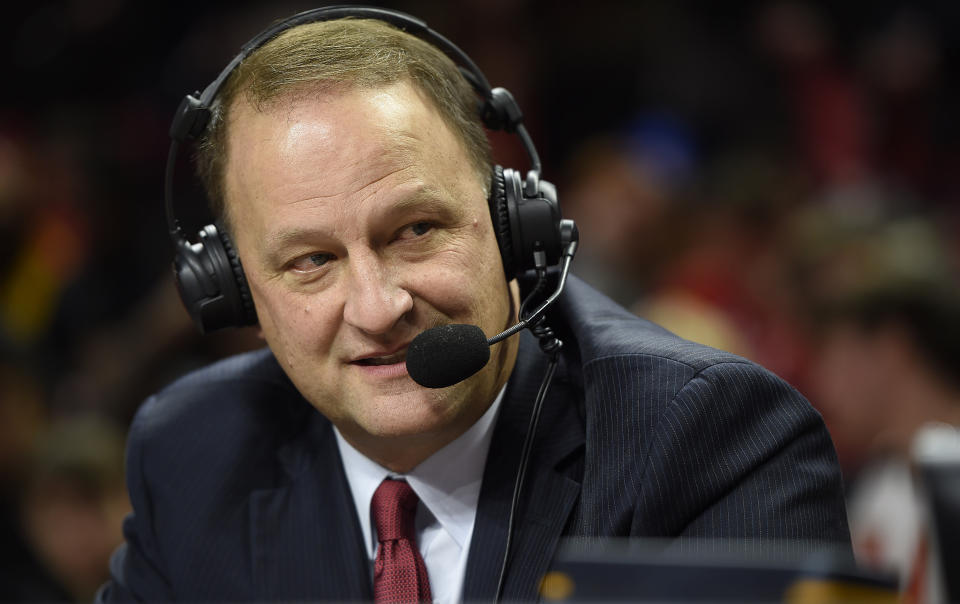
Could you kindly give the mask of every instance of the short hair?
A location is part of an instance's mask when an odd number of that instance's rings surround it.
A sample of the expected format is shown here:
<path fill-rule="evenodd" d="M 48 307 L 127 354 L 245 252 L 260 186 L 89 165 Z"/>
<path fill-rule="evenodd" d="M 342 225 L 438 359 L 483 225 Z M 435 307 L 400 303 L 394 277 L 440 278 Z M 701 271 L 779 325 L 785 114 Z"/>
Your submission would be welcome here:
<path fill-rule="evenodd" d="M 219 92 L 210 122 L 197 148 L 195 158 L 197 172 L 205 188 L 212 212 L 229 230 L 229 217 L 226 210 L 224 181 L 227 155 L 227 130 L 230 110 L 241 95 L 259 112 L 270 102 L 290 93 L 302 93 L 305 85 L 337 86 L 377 88 L 408 80 L 433 103 L 444 121 L 461 141 L 485 188 L 492 169 L 492 157 L 490 144 L 479 116 L 477 95 L 452 60 L 437 47 L 379 20 L 346 18 L 300 25 L 285 31 L 249 55 L 230 75 Z"/>

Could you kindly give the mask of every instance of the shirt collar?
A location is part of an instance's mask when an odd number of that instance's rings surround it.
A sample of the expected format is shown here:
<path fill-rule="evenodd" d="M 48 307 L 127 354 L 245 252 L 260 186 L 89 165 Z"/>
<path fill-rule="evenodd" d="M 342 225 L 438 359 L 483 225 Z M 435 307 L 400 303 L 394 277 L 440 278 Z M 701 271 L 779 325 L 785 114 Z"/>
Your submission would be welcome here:
<path fill-rule="evenodd" d="M 427 509 L 462 548 L 468 541 L 473 529 L 482 478 L 496 417 L 505 392 L 505 385 L 482 417 L 464 433 L 405 474 L 396 474 L 366 457 L 344 439 L 338 429 L 334 426 L 338 447 L 356 508 L 368 554 L 372 558 L 376 550 L 371 524 L 370 505 L 373 493 L 387 476 L 405 479 Z"/>

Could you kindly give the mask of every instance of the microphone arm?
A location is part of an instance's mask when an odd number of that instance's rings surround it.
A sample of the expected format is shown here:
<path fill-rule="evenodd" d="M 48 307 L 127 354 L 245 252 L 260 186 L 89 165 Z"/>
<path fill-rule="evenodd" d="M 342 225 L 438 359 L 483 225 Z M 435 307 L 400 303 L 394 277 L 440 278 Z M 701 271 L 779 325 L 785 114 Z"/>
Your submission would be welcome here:
<path fill-rule="evenodd" d="M 562 238 L 565 244 L 562 254 L 562 264 L 559 282 L 555 290 L 529 317 L 522 319 L 516 324 L 487 340 L 488 345 L 493 345 L 511 336 L 536 323 L 545 311 L 560 295 L 564 287 L 572 260 L 578 247 L 579 235 L 576 225 L 570 220 L 561 220 Z"/>
<path fill-rule="evenodd" d="M 578 244 L 578 234 L 575 224 L 569 220 L 561 220 L 561 242 L 563 246 L 560 280 L 556 289 L 531 315 L 526 315 L 525 308 L 528 302 L 538 295 L 546 276 L 546 254 L 541 250 L 534 252 L 539 284 L 524 302 L 519 311 L 520 322 L 489 339 L 477 325 L 451 324 L 427 329 L 415 337 L 410 344 L 406 360 L 406 367 L 411 377 L 416 383 L 429 388 L 444 388 L 466 379 L 482 369 L 489 360 L 490 346 L 526 328 L 531 329 L 540 340 L 541 349 L 552 356 L 561 344 L 542 323 L 544 312 L 561 294 Z"/>

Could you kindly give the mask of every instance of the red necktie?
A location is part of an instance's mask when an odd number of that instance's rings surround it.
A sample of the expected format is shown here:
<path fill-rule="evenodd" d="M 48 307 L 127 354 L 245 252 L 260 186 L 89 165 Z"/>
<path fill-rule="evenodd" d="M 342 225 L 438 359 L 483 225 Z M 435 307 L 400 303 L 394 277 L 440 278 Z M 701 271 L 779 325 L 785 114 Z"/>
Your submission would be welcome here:
<path fill-rule="evenodd" d="M 416 546 L 415 525 L 415 514 L 419 499 L 410 486 L 404 481 L 385 479 L 374 493 L 371 504 L 373 519 L 377 530 L 379 545 L 374 567 L 374 598 L 377 603 L 432 602 L 426 566 Z"/>

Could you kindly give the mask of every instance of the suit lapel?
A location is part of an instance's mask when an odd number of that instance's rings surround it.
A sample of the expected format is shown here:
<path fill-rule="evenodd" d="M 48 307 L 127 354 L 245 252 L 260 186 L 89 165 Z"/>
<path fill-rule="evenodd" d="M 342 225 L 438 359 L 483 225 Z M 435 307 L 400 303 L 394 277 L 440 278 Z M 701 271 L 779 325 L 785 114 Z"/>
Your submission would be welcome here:
<path fill-rule="evenodd" d="M 259 597 L 264 600 L 311 598 L 342 601 L 368 601 L 373 599 L 366 555 L 362 548 L 362 535 L 331 426 L 323 416 L 310 408 L 305 417 L 306 427 L 299 436 L 280 448 L 278 456 L 285 475 L 283 484 L 277 488 L 255 491 L 250 498 L 250 534 L 253 575 Z"/>
<path fill-rule="evenodd" d="M 306 410 L 294 421 L 304 428 L 278 451 L 281 480 L 276 488 L 256 490 L 249 496 L 252 576 L 260 599 L 318 599 L 344 601 L 372 601 L 371 579 L 358 520 L 331 426 L 323 416 L 297 397 Z M 562 361 L 544 403 L 514 528 L 503 598 L 507 600 L 535 599 L 540 578 L 548 567 L 578 497 L 582 478 L 575 460 L 581 458 L 585 432 L 576 407 L 582 396 Z M 464 584 L 463 601 L 493 600 L 507 541 L 507 526 L 518 465 L 533 404 L 546 368 L 546 358 L 531 335 L 521 334 L 520 352 L 499 415 L 485 469 Z"/>
<path fill-rule="evenodd" d="M 548 566 L 580 491 L 580 478 L 574 469 L 578 465 L 565 463 L 575 454 L 582 455 L 584 432 L 577 410 L 578 395 L 575 388 L 567 378 L 562 362 L 544 403 L 514 528 L 503 596 L 505 600 L 536 599 L 539 581 Z M 503 561 L 512 496 L 520 457 L 534 400 L 546 369 L 546 359 L 531 336 L 523 333 L 516 366 L 511 378 L 493 437 L 484 475 L 464 583 L 463 601 L 493 600 Z"/>

